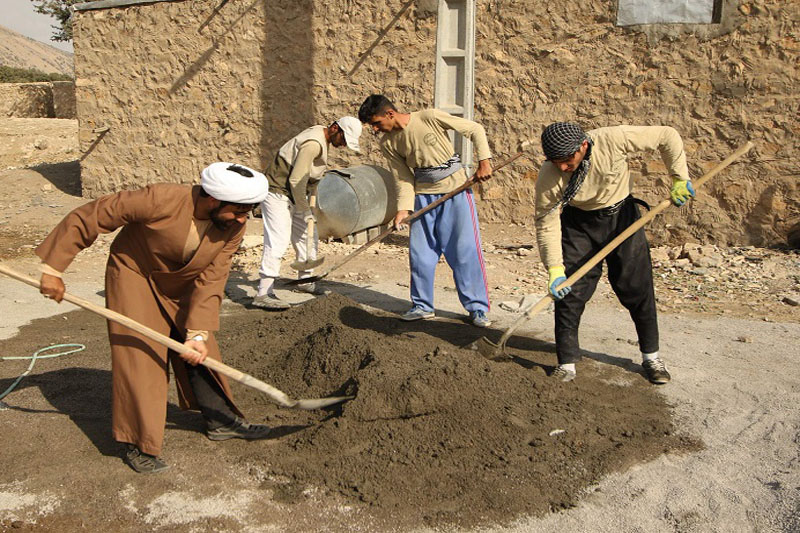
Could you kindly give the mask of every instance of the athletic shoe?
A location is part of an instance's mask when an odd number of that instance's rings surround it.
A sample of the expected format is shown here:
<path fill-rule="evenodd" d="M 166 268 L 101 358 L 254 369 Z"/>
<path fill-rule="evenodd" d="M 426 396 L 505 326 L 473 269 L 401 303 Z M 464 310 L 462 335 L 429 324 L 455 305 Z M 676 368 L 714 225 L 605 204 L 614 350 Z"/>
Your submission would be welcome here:
<path fill-rule="evenodd" d="M 645 371 L 645 373 L 649 381 L 654 384 L 663 384 L 668 383 L 671 379 L 671 377 L 665 366 L 664 362 L 659 357 L 654 359 L 643 361 L 642 365 Z"/>
<path fill-rule="evenodd" d="M 299 284 L 295 287 L 295 291 L 300 292 L 307 293 L 312 295 L 319 296 L 327 294 L 330 291 L 327 291 L 321 287 L 315 282 Z"/>
<path fill-rule="evenodd" d="M 163 460 L 155 456 L 141 452 L 137 446 L 130 444 L 126 444 L 126 455 L 125 462 L 134 470 L 138 473 L 157 473 L 170 468 Z"/>
<path fill-rule="evenodd" d="M 431 318 L 435 316 L 435 313 L 432 311 L 426 311 L 422 308 L 418 306 L 415 306 L 400 316 L 400 319 L 404 321 L 414 321 L 418 320 Z"/>
<path fill-rule="evenodd" d="M 237 417 L 231 424 L 217 428 L 207 430 L 207 437 L 213 441 L 222 441 L 234 438 L 239 438 L 249 440 L 268 439 L 271 433 L 271 428 L 265 425 L 251 424 Z"/>
<path fill-rule="evenodd" d="M 477 327 L 485 328 L 490 326 L 492 322 L 487 318 L 485 312 L 481 310 L 477 310 L 470 313 L 470 320 L 473 325 Z"/>
<path fill-rule="evenodd" d="M 269 293 L 263 295 L 257 296 L 253 299 L 252 304 L 255 307 L 273 310 L 284 310 L 290 308 L 290 304 L 280 299 L 274 294 Z"/>
<path fill-rule="evenodd" d="M 568 382 L 574 380 L 576 376 L 576 371 L 567 369 L 559 364 L 551 374 L 550 377 L 559 380 L 563 382 Z"/>

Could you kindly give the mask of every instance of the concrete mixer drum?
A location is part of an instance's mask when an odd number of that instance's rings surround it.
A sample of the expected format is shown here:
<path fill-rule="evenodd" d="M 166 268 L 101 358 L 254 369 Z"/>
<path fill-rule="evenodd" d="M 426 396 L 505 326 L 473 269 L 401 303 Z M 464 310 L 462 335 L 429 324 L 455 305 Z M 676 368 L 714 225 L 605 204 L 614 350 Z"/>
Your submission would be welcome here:
<path fill-rule="evenodd" d="M 315 209 L 319 239 L 342 238 L 367 229 L 380 226 L 390 221 L 397 212 L 394 179 L 389 171 L 381 167 L 373 165 L 363 165 L 342 169 L 330 170 L 326 172 L 317 187 L 317 205 Z"/>

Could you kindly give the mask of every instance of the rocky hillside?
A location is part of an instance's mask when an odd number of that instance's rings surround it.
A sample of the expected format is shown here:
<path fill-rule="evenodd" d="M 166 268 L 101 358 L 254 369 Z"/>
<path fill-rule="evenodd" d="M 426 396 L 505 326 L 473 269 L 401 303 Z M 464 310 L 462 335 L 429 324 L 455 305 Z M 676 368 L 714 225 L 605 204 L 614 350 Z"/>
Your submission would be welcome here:
<path fill-rule="evenodd" d="M 31 39 L 0 25 L 0 65 L 29 69 L 35 69 L 47 73 L 58 73 L 73 76 L 73 55 L 41 42 Z"/>

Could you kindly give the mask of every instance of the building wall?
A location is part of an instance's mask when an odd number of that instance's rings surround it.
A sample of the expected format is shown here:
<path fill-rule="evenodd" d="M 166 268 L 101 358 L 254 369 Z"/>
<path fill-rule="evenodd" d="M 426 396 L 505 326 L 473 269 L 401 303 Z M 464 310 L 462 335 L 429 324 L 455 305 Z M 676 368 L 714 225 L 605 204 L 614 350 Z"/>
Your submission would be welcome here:
<path fill-rule="evenodd" d="M 217 10 L 218 1 L 177 1 L 78 12 L 75 22 L 76 79 L 81 148 L 86 154 L 82 164 L 83 193 L 91 198 L 112 191 L 163 181 L 190 183 L 198 181 L 200 170 L 213 161 L 230 161 L 263 168 L 268 152 L 279 139 L 312 121 L 311 88 L 313 77 L 310 71 L 312 49 L 309 33 L 312 0 L 246 1 L 234 0 Z M 272 16 L 265 17 L 267 5 Z"/>
<path fill-rule="evenodd" d="M 74 83 L 69 81 L 61 81 L 59 82 L 16 83 L 8 83 L 0 84 L 0 116 L 22 118 L 55 118 L 76 119 L 75 100 L 75 90 Z"/>
<path fill-rule="evenodd" d="M 484 219 L 533 223 L 533 186 L 542 159 L 539 138 L 542 128 L 553 121 L 570 120 L 589 128 L 619 124 L 672 125 L 685 139 L 691 175 L 698 178 L 751 138 L 757 147 L 713 180 L 699 194 L 699 201 L 687 208 L 668 210 L 647 228 L 653 243 L 705 242 L 766 245 L 784 242 L 789 227 L 800 219 L 800 196 L 798 192 L 798 100 L 793 86 L 798 76 L 800 2 L 725 2 L 722 25 L 662 25 L 629 29 L 614 27 L 616 1 L 579 0 L 566 3 L 540 0 L 477 0 L 475 119 L 485 125 L 496 160 L 514 153 L 521 139 L 535 140 L 530 159 L 500 172 L 480 190 L 480 212 Z M 354 110 L 369 92 L 384 92 L 406 110 L 429 106 L 433 98 L 433 55 L 435 48 L 435 2 L 413 2 L 381 40 L 376 38 L 390 26 L 392 14 L 401 11 L 406 2 L 377 3 L 370 0 L 333 0 L 320 7 L 315 32 L 316 48 L 326 52 L 318 56 L 315 71 L 324 82 L 315 86 L 315 100 L 324 115 L 342 99 L 353 103 Z M 637 177 L 636 194 L 654 205 L 667 196 L 670 186 L 658 153 L 632 156 L 629 164 Z M 353 36 L 348 44 L 330 44 L 325 38 L 337 17 L 335 33 Z M 365 141 L 368 157 L 381 160 L 375 142 Z M 367 52 L 367 58 L 354 69 L 358 57 Z"/>
<path fill-rule="evenodd" d="M 532 223 L 532 189 L 541 158 L 538 135 L 546 123 L 571 119 L 588 128 L 618 124 L 668 124 L 684 136 L 692 176 L 700 176 L 750 138 L 758 148 L 710 182 L 689 208 L 669 210 L 648 227 L 653 242 L 705 242 L 764 245 L 784 242 L 787 229 L 800 217 L 798 186 L 798 103 L 792 87 L 798 73 L 800 3 L 771 0 L 752 2 L 726 1 L 720 26 L 665 25 L 624 29 L 613 26 L 615 0 L 554 3 L 541 0 L 477 0 L 476 119 L 486 127 L 496 161 L 514 152 L 520 140 L 534 139 L 531 157 L 500 172 L 479 190 L 481 216 L 485 219 Z M 76 18 L 75 56 L 82 149 L 91 150 L 82 163 L 84 190 L 88 196 L 154 181 L 193 181 L 204 164 L 219 159 L 263 166 L 283 140 L 312 123 L 329 123 L 342 114 L 355 114 L 364 96 L 383 91 L 405 111 L 432 105 L 437 2 L 430 0 L 357 0 L 301 1 L 232 0 L 227 3 L 194 0 L 79 12 Z M 654 204 L 666 197 L 669 187 L 657 154 L 643 154 L 629 160 L 637 178 L 636 194 Z M 331 164 L 382 163 L 376 140 L 365 134 L 360 158 L 334 149 Z"/>

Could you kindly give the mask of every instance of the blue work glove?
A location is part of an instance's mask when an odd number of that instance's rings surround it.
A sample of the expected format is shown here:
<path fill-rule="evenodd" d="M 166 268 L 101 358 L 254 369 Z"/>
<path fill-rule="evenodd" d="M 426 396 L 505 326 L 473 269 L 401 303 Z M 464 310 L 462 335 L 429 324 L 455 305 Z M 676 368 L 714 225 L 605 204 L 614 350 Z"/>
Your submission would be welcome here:
<path fill-rule="evenodd" d="M 570 286 L 564 287 L 559 290 L 555 290 L 560 284 L 566 281 L 565 267 L 561 265 L 548 267 L 549 278 L 548 287 L 550 292 L 556 300 L 561 300 L 572 291 Z"/>
<path fill-rule="evenodd" d="M 682 180 L 678 178 L 673 178 L 673 185 L 670 192 L 671 199 L 676 206 L 682 206 L 686 201 L 695 196 L 695 192 L 690 180 Z"/>

